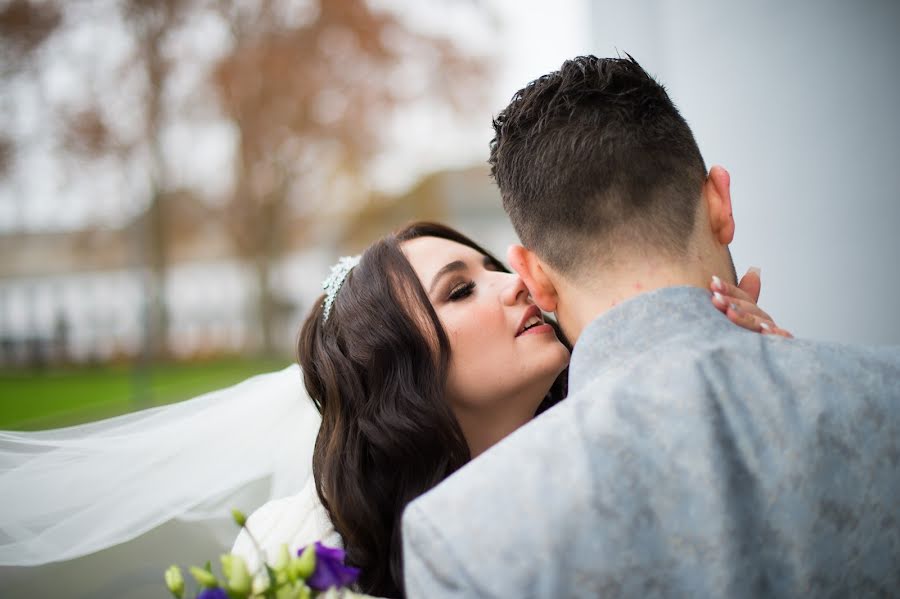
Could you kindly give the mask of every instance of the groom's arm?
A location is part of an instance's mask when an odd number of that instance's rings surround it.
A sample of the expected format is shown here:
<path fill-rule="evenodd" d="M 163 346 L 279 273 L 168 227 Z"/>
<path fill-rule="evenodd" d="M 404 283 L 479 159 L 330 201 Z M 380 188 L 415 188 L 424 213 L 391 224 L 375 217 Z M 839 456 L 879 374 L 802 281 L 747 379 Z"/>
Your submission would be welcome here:
<path fill-rule="evenodd" d="M 582 449 L 580 426 L 575 414 L 565 406 L 556 406 L 485 452 L 408 506 L 403 518 L 404 572 L 407 593 L 410 598 L 541 596 L 567 596 L 557 592 L 568 584 L 559 575 L 565 568 L 545 567 L 550 564 L 567 564 L 573 558 L 569 540 L 574 530 L 584 525 L 578 514 L 589 506 L 590 461 Z"/>
<path fill-rule="evenodd" d="M 447 543 L 437 527 L 432 524 L 426 512 L 418 502 L 413 502 L 406 509 L 403 516 L 403 547 L 404 581 L 406 595 L 411 598 L 422 597 L 477 597 L 487 596 L 465 574 L 465 564 L 461 561 L 463 556 L 457 554 L 457 549 L 464 549 Z"/>

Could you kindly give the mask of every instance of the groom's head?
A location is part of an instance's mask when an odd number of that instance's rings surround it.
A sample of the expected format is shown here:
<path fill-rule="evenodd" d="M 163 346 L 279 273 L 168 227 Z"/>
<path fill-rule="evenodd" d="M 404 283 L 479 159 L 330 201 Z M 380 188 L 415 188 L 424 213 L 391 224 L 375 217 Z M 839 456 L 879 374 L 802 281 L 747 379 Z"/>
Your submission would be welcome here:
<path fill-rule="evenodd" d="M 490 163 L 507 212 L 524 246 L 548 269 L 570 280 L 587 280 L 599 270 L 643 255 L 678 262 L 694 251 L 697 220 L 708 216 L 700 204 L 708 181 L 705 164 L 690 129 L 662 87 L 632 57 L 607 59 L 585 56 L 566 61 L 559 70 L 539 78 L 515 94 L 510 104 L 495 118 Z"/>

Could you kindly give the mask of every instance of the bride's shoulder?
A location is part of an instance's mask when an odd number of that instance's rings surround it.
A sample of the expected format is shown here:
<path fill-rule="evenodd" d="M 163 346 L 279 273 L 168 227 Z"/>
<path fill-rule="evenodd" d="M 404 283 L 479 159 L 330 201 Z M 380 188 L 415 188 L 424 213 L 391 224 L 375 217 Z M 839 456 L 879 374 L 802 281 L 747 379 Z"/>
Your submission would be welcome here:
<path fill-rule="evenodd" d="M 324 507 L 319 500 L 312 478 L 306 484 L 297 494 L 269 501 L 251 514 L 247 522 L 246 527 L 260 545 L 267 561 L 274 559 L 281 545 L 286 543 L 292 554 L 302 547 L 316 541 L 332 547 L 342 547 L 341 537 L 335 531 Z M 258 552 L 246 530 L 241 530 L 232 547 L 232 553 L 242 556 L 254 570 L 258 562 Z"/>

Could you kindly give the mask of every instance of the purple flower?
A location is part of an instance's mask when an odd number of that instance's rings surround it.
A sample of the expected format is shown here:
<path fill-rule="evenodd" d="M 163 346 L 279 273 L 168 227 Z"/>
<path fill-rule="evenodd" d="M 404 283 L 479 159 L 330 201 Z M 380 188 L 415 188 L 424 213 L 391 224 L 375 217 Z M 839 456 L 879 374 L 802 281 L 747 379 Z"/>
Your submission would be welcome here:
<path fill-rule="evenodd" d="M 306 582 L 309 587 L 316 590 L 323 591 L 331 587 L 345 587 L 355 582 L 359 575 L 359 569 L 350 567 L 344 565 L 345 552 L 341 549 L 327 547 L 316 541 L 315 546 L 316 559 L 314 572 Z M 305 547 L 298 551 L 299 556 Z"/>
<path fill-rule="evenodd" d="M 228 599 L 228 596 L 225 590 L 219 587 L 209 587 L 205 588 L 198 594 L 196 599 Z"/>

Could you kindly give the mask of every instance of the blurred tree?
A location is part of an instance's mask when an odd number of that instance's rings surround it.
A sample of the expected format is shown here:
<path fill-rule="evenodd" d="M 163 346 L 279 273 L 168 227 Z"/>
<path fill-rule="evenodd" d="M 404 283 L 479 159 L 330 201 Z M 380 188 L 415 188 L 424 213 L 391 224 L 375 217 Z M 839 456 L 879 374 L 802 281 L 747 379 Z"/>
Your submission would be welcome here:
<path fill-rule="evenodd" d="M 46 43 L 62 25 L 62 14 L 56 3 L 25 0 L 11 0 L 0 4 L 0 181 L 6 182 L 15 172 L 21 148 L 33 142 L 34 133 L 20 126 L 17 112 L 14 108 L 10 83 L 14 81 L 40 88 L 40 83 L 34 75 L 36 65 L 40 63 L 42 49 Z M 34 302 L 26 302 L 27 315 L 25 321 L 31 325 L 37 321 L 36 314 L 37 307 Z M 14 209 L 23 210 L 24 198 L 16 197 L 13 201 Z M 33 331 L 29 331 L 31 338 L 35 338 Z M 10 340 L 4 339 L 4 346 Z M 32 355 L 40 355 L 37 350 Z"/>
<path fill-rule="evenodd" d="M 41 111 L 58 142 L 58 148 L 80 168 L 84 160 L 102 160 L 113 157 L 124 171 L 127 164 L 139 163 L 148 190 L 144 216 L 135 220 L 139 260 L 148 274 L 145 280 L 145 353 L 156 359 L 166 355 L 167 313 L 165 302 L 166 236 L 163 198 L 168 188 L 166 162 L 160 139 L 167 122 L 164 100 L 172 63 L 164 54 L 166 40 L 182 23 L 183 16 L 197 3 L 193 0 L 120 0 L 113 5 L 131 40 L 129 50 L 112 62 L 113 72 L 104 74 L 116 88 L 86 94 L 77 100 L 40 98 L 48 105 L 29 108 Z M 4 81 L 28 76 L 40 86 L 53 65 L 37 56 L 37 50 L 55 36 L 64 37 L 80 27 L 90 26 L 98 11 L 103 12 L 108 8 L 95 3 L 76 5 L 59 0 L 13 0 L 0 10 L 0 30 Z M 110 94 L 123 93 L 125 72 L 135 75 L 133 85 L 140 90 L 132 96 L 138 101 L 130 106 L 130 122 L 125 126 L 114 126 L 108 106 Z M 0 176 L 11 171 L 17 146 L 30 142 L 21 135 L 18 140 L 8 136 L 0 138 Z M 93 83 L 88 65 L 78 65 L 88 87 Z"/>
<path fill-rule="evenodd" d="M 7 134 L 0 134 L 0 178 L 4 177 L 8 174 L 12 167 L 15 148 L 14 142 Z"/>
<path fill-rule="evenodd" d="M 124 21 L 130 32 L 134 42 L 133 62 L 143 75 L 144 86 L 139 113 L 142 126 L 139 131 L 147 151 L 146 165 L 149 182 L 149 197 L 145 215 L 138 227 L 144 260 L 150 274 L 147 286 L 146 339 L 148 353 L 156 359 L 167 355 L 168 313 L 165 297 L 168 244 L 164 199 L 169 191 L 166 158 L 163 152 L 161 138 L 164 128 L 168 123 L 163 99 L 166 95 L 173 63 L 164 53 L 166 41 L 181 26 L 186 15 L 194 6 L 193 0 L 122 0 L 121 7 Z"/>
<path fill-rule="evenodd" d="M 57 31 L 62 23 L 62 14 L 60 9 L 54 2 L 43 2 L 28 0 L 13 0 L 4 3 L 0 9 L 0 60 L 2 60 L 2 71 L 5 76 L 29 66 L 34 57 L 35 53 L 52 34 Z"/>
<path fill-rule="evenodd" d="M 34 65 L 38 60 L 38 51 L 62 24 L 62 14 L 58 6 L 51 2 L 39 2 L 28 0 L 11 0 L 0 6 L 0 77 L 5 85 L 15 77 L 30 74 Z M 6 122 L 0 131 L 0 179 L 7 177 L 13 169 L 18 141 L 12 131 L 11 123 Z M 10 119 L 10 111 L 6 109 L 6 120 Z"/>
<path fill-rule="evenodd" d="M 276 304 L 270 284 L 270 269 L 283 250 L 287 236 L 304 234 L 287 228 L 299 220 L 290 218 L 293 203 L 300 203 L 305 214 L 342 204 L 360 207 L 371 191 L 364 169 L 382 145 L 380 137 L 392 112 L 414 102 L 429 101 L 437 115 L 443 106 L 461 112 L 482 98 L 487 69 L 486 60 L 468 55 L 447 39 L 416 32 L 392 13 L 377 10 L 362 0 L 316 0 L 302 4 L 276 1 L 255 3 L 252 8 L 243 3 L 221 1 L 218 11 L 228 23 L 234 44 L 215 68 L 212 79 L 225 115 L 233 122 L 239 135 L 235 160 L 236 182 L 229 206 L 230 229 L 239 251 L 255 269 L 259 292 L 259 325 L 265 351 L 272 351 Z"/>
<path fill-rule="evenodd" d="M 194 107 L 180 113 L 173 98 L 194 84 L 193 100 L 227 121 L 236 133 L 231 191 L 226 204 L 226 229 L 240 258 L 254 269 L 258 287 L 257 318 L 263 352 L 273 353 L 279 303 L 272 290 L 272 268 L 286 250 L 288 237 L 302 235 L 328 213 L 360 211 L 373 190 L 367 173 L 374 157 L 389 144 L 385 124 L 407 107 L 429 105 L 437 118 L 459 117 L 484 99 L 488 59 L 463 50 L 449 38 L 421 31 L 396 13 L 361 0 L 115 0 L 72 3 L 64 0 L 12 0 L 0 6 L 0 57 L 4 81 L 29 70 L 41 78 L 79 38 L 71 32 L 82 26 L 81 36 L 123 30 L 126 39 L 107 54 L 98 42 L 93 61 L 73 59 L 65 67 L 83 74 L 84 88 L 64 101 L 48 98 L 40 120 L 52 131 L 64 156 L 101 161 L 113 158 L 134 188 L 144 188 L 143 214 L 132 223 L 139 233 L 142 261 L 148 272 L 148 351 L 157 356 L 166 352 L 165 272 L 170 258 L 167 208 L 180 197 L 170 175 L 174 158 L 165 154 L 162 140 L 172 129 L 190 127 L 191 118 L 208 119 L 209 111 Z M 192 54 L 192 26 L 212 20 L 228 32 L 228 38 L 213 58 Z M 14 168 L 19 140 L 0 127 L 0 174 Z M 39 49 L 57 39 L 56 62 L 36 59 Z M 185 63 L 207 74 L 197 79 L 178 78 Z M 485 4 L 473 3 L 491 24 Z M 460 0 L 443 0 L 448 6 Z"/>

